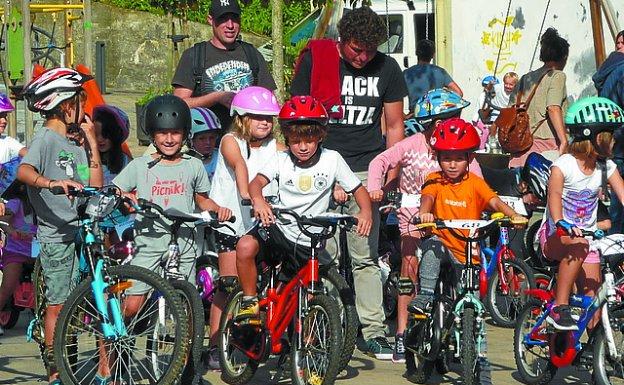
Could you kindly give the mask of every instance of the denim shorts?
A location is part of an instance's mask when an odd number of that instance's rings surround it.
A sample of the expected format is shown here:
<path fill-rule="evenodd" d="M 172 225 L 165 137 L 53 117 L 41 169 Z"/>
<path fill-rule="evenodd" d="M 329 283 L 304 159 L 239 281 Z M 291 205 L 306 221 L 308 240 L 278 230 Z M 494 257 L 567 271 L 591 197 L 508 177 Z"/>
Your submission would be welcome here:
<path fill-rule="evenodd" d="M 41 251 L 39 256 L 46 285 L 46 297 L 50 305 L 62 304 L 66 301 L 71 291 L 75 287 L 79 272 L 78 258 L 76 254 L 76 246 L 73 241 L 65 243 L 41 243 Z"/>

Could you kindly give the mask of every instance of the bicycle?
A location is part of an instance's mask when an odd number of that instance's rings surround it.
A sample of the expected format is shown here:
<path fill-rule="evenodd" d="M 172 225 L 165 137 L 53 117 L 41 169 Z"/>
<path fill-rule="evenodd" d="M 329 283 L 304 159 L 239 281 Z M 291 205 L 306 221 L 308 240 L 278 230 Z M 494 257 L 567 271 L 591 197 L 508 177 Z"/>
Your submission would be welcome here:
<path fill-rule="evenodd" d="M 341 369 L 341 344 L 343 340 L 339 308 L 336 300 L 326 295 L 320 281 L 319 272 L 319 263 L 316 249 L 321 241 L 333 237 L 339 224 L 352 225 L 355 221 L 353 217 L 340 215 L 332 216 L 302 217 L 292 210 L 273 208 L 273 214 L 280 218 L 291 217 L 296 221 L 302 233 L 311 238 L 311 255 L 306 264 L 288 282 L 278 282 L 279 266 L 280 260 L 273 258 L 268 263 L 267 270 L 261 275 L 263 282 L 259 282 L 259 292 L 260 320 L 254 323 L 235 323 L 235 316 L 238 312 L 242 298 L 242 289 L 237 289 L 230 296 L 221 318 L 219 332 L 220 337 L 219 346 L 220 361 L 222 370 L 222 380 L 229 384 L 245 384 L 252 378 L 259 364 L 267 360 L 270 355 L 279 355 L 279 365 L 283 364 L 289 352 L 291 356 L 291 375 L 294 384 L 331 385 Z M 321 229 L 319 233 L 310 231 L 309 227 Z M 284 335 L 287 331 L 290 338 L 290 346 Z"/>
<path fill-rule="evenodd" d="M 140 383 L 161 384 L 172 384 L 181 372 L 188 349 L 188 321 L 177 293 L 172 286 L 156 274 L 146 269 L 125 264 L 132 258 L 126 258 L 121 264 L 111 258 L 105 251 L 98 222 L 108 217 L 127 200 L 121 197 L 121 193 L 116 187 L 98 188 L 86 187 L 80 190 L 70 190 L 68 195 L 84 202 L 78 202 L 78 215 L 80 219 L 80 265 L 84 277 L 71 292 L 58 318 L 54 334 L 54 360 L 63 384 L 92 384 L 100 368 L 109 368 L 112 381 L 119 383 L 136 384 Z M 124 299 L 131 294 L 127 291 L 141 282 L 149 288 L 146 300 L 138 313 L 126 318 L 124 311 Z M 63 190 L 53 189 L 53 193 L 62 194 Z M 166 307 L 161 306 L 162 301 L 166 303 Z"/>
<path fill-rule="evenodd" d="M 435 367 L 442 375 L 448 371 L 448 361 L 451 355 L 460 359 L 462 369 L 461 374 L 465 384 L 475 384 L 479 382 L 480 372 L 480 364 L 478 356 L 485 333 L 485 325 L 484 320 L 485 308 L 480 299 L 481 267 L 474 264 L 471 257 L 466 257 L 458 287 L 454 287 L 453 269 L 441 269 L 430 315 L 412 314 L 409 318 L 405 333 L 406 363 L 410 379 L 417 383 L 426 383 Z M 489 237 L 491 232 L 502 223 L 512 223 L 510 218 L 496 216 L 490 220 L 437 220 L 431 223 L 421 223 L 417 220 L 412 220 L 419 229 L 430 227 L 449 230 L 452 235 L 466 242 L 466 256 L 472 256 L 472 242 L 477 242 Z M 457 230 L 471 230 L 467 236 Z"/>
<path fill-rule="evenodd" d="M 572 365 L 580 369 L 592 369 L 595 384 L 611 384 L 610 377 L 624 379 L 623 360 L 624 302 L 624 277 L 622 267 L 624 260 L 624 235 L 620 234 L 605 236 L 603 230 L 589 231 L 583 230 L 583 236 L 592 238 L 591 242 L 600 254 L 600 261 L 603 282 L 594 298 L 583 295 L 571 294 L 569 304 L 581 310 L 577 321 L 578 331 L 559 332 L 545 321 L 554 305 L 554 293 L 550 289 L 555 285 L 556 274 L 552 279 L 549 289 L 533 289 L 528 293 L 533 299 L 525 306 L 518 319 L 514 332 L 514 356 L 519 373 L 526 384 L 545 384 L 551 381 L 558 369 Z M 596 328 L 590 335 L 587 343 L 582 343 L 581 338 L 596 312 L 600 312 L 601 326 Z M 617 279 L 613 271 L 619 273 Z M 619 339 L 613 338 L 617 332 Z M 529 362 L 532 357 L 535 361 Z"/>

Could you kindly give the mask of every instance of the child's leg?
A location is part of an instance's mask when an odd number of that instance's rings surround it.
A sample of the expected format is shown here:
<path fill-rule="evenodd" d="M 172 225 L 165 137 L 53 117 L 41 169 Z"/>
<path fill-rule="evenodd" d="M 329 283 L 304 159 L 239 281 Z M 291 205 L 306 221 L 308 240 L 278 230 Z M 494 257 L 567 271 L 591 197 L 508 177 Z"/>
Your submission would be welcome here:
<path fill-rule="evenodd" d="M 576 284 L 580 292 L 588 296 L 594 297 L 596 294 L 601 284 L 601 272 L 599 260 L 598 263 L 585 263 L 582 265 L 582 269 L 577 279 Z M 588 325 L 588 329 L 593 329 L 599 322 L 601 313 L 600 311 L 596 311 L 592 319 Z"/>
<path fill-rule="evenodd" d="M 397 311 L 397 329 L 396 334 L 403 334 L 406 327 L 408 315 L 407 308 L 408 304 L 413 298 L 416 291 L 415 287 L 418 277 L 418 260 L 416 256 L 416 252 L 420 241 L 419 239 L 408 235 L 401 236 L 401 256 L 402 254 Z"/>
<path fill-rule="evenodd" d="M 239 241 L 236 248 L 236 267 L 239 274 L 239 278 L 244 297 L 255 297 L 257 294 L 256 290 L 257 282 L 257 272 L 255 260 L 260 248 L 259 242 L 252 235 L 244 235 Z"/>
<path fill-rule="evenodd" d="M 589 246 L 588 241 L 584 238 L 579 237 L 559 236 L 553 233 L 547 240 L 545 244 L 544 253 L 549 259 L 560 261 L 559 265 L 556 289 L 555 294 L 555 301 L 556 305 L 567 305 L 569 302 L 569 298 L 572 288 L 581 269 L 584 261 L 588 254 L 589 250 Z"/>
<path fill-rule="evenodd" d="M 448 252 L 440 240 L 436 236 L 423 241 L 421 246 L 422 256 L 419 267 L 418 275 L 419 281 L 419 292 L 410 304 L 408 309 L 413 312 L 424 312 L 427 305 L 433 298 L 435 291 L 436 285 L 439 275 L 442 258 L 446 258 Z"/>
<path fill-rule="evenodd" d="M 210 347 L 216 346 L 218 341 L 217 337 L 221 315 L 227 299 L 228 291 L 233 288 L 229 285 L 236 284 L 237 271 L 236 266 L 236 251 L 226 251 L 224 252 L 218 252 L 218 258 L 219 280 L 217 283 L 217 289 L 215 292 L 211 306 L 209 323 L 210 327 Z"/>
<path fill-rule="evenodd" d="M 22 271 L 22 263 L 12 263 L 12 262 L 5 265 L 3 269 L 3 277 L 2 281 L 0 285 L 0 309 L 3 309 L 9 301 L 17 287 L 18 286 Z"/>

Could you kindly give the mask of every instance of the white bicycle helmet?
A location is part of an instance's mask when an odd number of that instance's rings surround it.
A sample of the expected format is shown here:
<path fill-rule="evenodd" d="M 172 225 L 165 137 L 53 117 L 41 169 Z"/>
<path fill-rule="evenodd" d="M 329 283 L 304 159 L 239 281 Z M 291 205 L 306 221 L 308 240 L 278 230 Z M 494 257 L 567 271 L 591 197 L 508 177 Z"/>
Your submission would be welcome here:
<path fill-rule="evenodd" d="M 24 88 L 22 93 L 27 102 L 28 107 L 31 111 L 36 112 L 50 111 L 57 107 L 63 101 L 72 98 L 82 90 L 82 85 L 93 77 L 81 73 L 69 68 L 53 68 L 43 73 L 39 76 L 31 80 Z"/>

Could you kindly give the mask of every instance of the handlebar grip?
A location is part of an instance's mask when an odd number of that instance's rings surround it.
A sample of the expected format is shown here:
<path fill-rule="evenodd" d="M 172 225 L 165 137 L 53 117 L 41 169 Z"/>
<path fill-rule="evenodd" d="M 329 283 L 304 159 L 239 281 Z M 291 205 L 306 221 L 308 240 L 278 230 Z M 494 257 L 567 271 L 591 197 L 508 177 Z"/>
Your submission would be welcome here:
<path fill-rule="evenodd" d="M 216 221 L 218 216 L 217 212 L 213 211 L 209 211 L 208 213 L 209 213 L 212 218 L 212 219 Z M 235 216 L 231 216 L 226 222 L 233 223 L 236 221 L 236 217 Z"/>
<path fill-rule="evenodd" d="M 65 190 L 60 186 L 55 186 L 50 189 L 50 190 L 52 194 L 57 195 L 65 195 Z"/>

